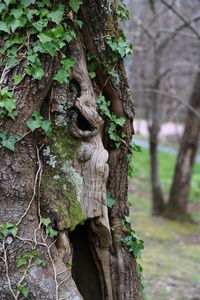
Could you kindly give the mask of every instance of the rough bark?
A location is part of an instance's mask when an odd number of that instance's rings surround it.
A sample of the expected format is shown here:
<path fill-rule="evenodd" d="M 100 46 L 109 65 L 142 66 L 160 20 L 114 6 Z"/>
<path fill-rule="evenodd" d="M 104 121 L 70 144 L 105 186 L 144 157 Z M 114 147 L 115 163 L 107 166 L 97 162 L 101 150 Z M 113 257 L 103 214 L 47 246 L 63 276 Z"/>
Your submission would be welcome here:
<path fill-rule="evenodd" d="M 126 248 L 116 240 L 116 234 L 121 237 L 126 236 L 119 225 L 124 215 L 128 215 L 127 196 L 127 173 L 128 163 L 125 158 L 128 151 L 127 146 L 122 146 L 118 149 L 108 143 L 108 137 L 104 136 L 104 146 L 102 141 L 103 121 L 99 114 L 95 94 L 101 91 L 111 101 L 113 112 L 118 116 L 126 116 L 126 122 L 123 129 L 126 134 L 127 143 L 132 138 L 132 107 L 122 63 L 118 61 L 116 68 L 120 77 L 120 82 L 116 84 L 105 72 L 106 61 L 111 55 L 109 47 L 105 43 L 104 37 L 108 32 L 118 36 L 117 21 L 112 2 L 103 0 L 94 1 L 90 0 L 84 3 L 79 14 L 84 24 L 81 32 L 77 31 L 78 39 L 65 47 L 67 57 L 75 58 L 77 63 L 67 84 L 60 85 L 52 80 L 56 65 L 60 63 L 60 56 L 50 60 L 47 55 L 43 55 L 44 79 L 34 80 L 26 75 L 19 88 L 13 92 L 17 100 L 18 117 L 15 122 L 5 119 L 1 123 L 1 130 L 7 130 L 9 133 L 26 136 L 17 144 L 15 153 L 1 147 L 0 174 L 1 183 L 0 198 L 1 204 L 0 223 L 10 222 L 19 226 L 16 238 L 9 235 L 0 245 L 0 291 L 2 300 L 25 299 L 17 289 L 20 282 L 29 288 L 29 299 L 69 300 L 100 300 L 142 299 L 135 260 Z M 40 133 L 27 133 L 26 123 L 34 110 L 40 111 L 44 117 L 52 119 L 53 135 L 48 139 Z M 47 264 L 43 267 L 34 263 L 34 259 L 29 258 L 27 267 L 16 267 L 17 256 L 26 253 L 32 253 L 33 249 Z M 88 75 L 86 60 L 86 50 L 94 54 L 100 63 L 97 68 L 97 80 L 92 83 Z M 58 237 L 52 238 L 46 235 L 42 218 L 50 218 L 53 229 L 58 231 Z M 23 72 L 23 63 L 6 75 L 2 84 L 12 86 L 12 77 Z M 117 201 L 109 213 L 106 201 L 106 191 L 111 191 L 112 195 Z M 115 233 L 110 227 L 116 228 Z M 24 275 L 19 271 L 25 271 Z"/>
<path fill-rule="evenodd" d="M 169 201 L 165 211 L 164 215 L 170 218 L 183 220 L 188 218 L 187 211 L 187 207 L 190 187 L 190 183 L 196 154 L 198 147 L 200 132 L 200 121 L 199 117 L 192 113 L 189 109 L 186 118 L 185 127 L 181 142 L 176 164 L 176 166 L 172 184 L 170 192 Z M 200 78 L 200 73 L 198 73 L 196 77 L 194 85 L 189 104 L 195 111 L 200 112 L 200 84 L 199 86 Z"/>

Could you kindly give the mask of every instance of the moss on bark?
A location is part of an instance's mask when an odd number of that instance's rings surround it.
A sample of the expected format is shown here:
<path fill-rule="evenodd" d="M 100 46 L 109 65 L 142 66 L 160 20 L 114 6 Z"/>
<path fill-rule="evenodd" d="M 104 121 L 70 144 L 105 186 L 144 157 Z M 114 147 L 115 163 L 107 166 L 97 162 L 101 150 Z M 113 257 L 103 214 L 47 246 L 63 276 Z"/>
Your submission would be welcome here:
<path fill-rule="evenodd" d="M 83 223 L 86 219 L 82 212 L 80 201 L 80 196 L 82 188 L 82 178 L 69 163 L 73 160 L 80 145 L 80 141 L 71 137 L 68 132 L 67 127 L 55 127 L 51 140 L 45 154 L 46 164 L 50 165 L 45 170 L 42 177 L 42 201 L 41 205 L 43 214 L 47 213 L 50 214 L 60 230 L 66 229 L 69 230 L 73 230 L 78 224 Z"/>

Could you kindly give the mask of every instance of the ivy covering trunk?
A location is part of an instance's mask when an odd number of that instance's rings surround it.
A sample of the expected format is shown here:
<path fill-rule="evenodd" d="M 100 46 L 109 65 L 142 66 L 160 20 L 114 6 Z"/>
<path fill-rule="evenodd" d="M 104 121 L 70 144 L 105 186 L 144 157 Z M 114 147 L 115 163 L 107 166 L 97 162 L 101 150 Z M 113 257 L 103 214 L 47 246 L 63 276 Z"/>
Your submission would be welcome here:
<path fill-rule="evenodd" d="M 61 300 L 73 299 L 98 300 L 142 300 L 140 265 L 135 262 L 143 247 L 143 242 L 130 227 L 129 210 L 127 202 L 127 177 L 129 161 L 133 151 L 131 140 L 133 132 L 133 110 L 123 66 L 122 58 L 131 53 L 131 46 L 127 44 L 124 35 L 118 28 L 118 16 L 123 20 L 129 16 L 123 4 L 108 0 L 87 1 L 75 0 L 65 1 L 5 0 L 0 3 L 1 18 L 0 23 L 1 43 L 0 58 L 1 62 L 0 95 L 0 204 L 0 294 L 2 300 L 20 299 Z"/>

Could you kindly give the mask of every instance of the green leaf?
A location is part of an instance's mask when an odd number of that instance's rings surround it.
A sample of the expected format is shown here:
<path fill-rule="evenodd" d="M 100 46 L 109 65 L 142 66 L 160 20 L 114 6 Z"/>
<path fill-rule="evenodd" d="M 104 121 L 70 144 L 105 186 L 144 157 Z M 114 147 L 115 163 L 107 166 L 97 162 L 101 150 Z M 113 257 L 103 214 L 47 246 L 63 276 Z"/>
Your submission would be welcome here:
<path fill-rule="evenodd" d="M 47 227 L 51 222 L 50 218 L 42 218 L 41 223 L 45 225 Z"/>
<path fill-rule="evenodd" d="M 2 21 L 0 21 L 0 31 L 3 31 L 7 33 L 10 33 L 10 29 L 6 23 Z"/>
<path fill-rule="evenodd" d="M 22 81 L 23 77 L 22 75 L 17 75 L 12 79 L 14 80 L 14 84 L 17 85 Z"/>
<path fill-rule="evenodd" d="M 83 22 L 77 19 L 72 20 L 75 21 L 73 22 L 79 26 L 79 28 L 82 28 Z"/>
<path fill-rule="evenodd" d="M 5 2 L 7 6 L 13 1 L 11 0 L 4 0 L 4 2 Z"/>
<path fill-rule="evenodd" d="M 41 66 L 39 66 L 36 64 L 37 65 L 31 64 L 33 65 L 29 65 L 24 68 L 25 72 L 29 75 L 33 77 L 35 79 L 39 80 L 44 76 L 44 72 Z"/>
<path fill-rule="evenodd" d="M 62 20 L 64 12 L 64 5 L 62 5 L 60 4 L 54 11 L 50 12 L 48 16 L 52 21 L 53 22 L 57 24 L 60 24 Z"/>
<path fill-rule="evenodd" d="M 53 28 L 52 28 L 50 32 L 52 37 L 56 38 L 63 37 L 65 32 L 63 26 L 59 24 L 59 25 Z"/>
<path fill-rule="evenodd" d="M 40 19 L 39 21 L 32 23 L 32 26 L 40 32 L 44 29 L 42 28 L 45 28 L 48 24 L 48 19 Z"/>
<path fill-rule="evenodd" d="M 28 127 L 32 132 L 37 129 L 41 127 L 41 122 L 40 121 L 31 119 L 30 121 L 29 119 L 26 123 Z"/>
<path fill-rule="evenodd" d="M 88 74 L 91 79 L 95 78 L 96 77 L 96 73 L 94 72 L 89 72 Z"/>
<path fill-rule="evenodd" d="M 51 125 L 51 121 L 49 120 L 45 120 L 41 122 L 41 127 L 45 132 L 48 136 L 50 136 L 52 132 Z"/>
<path fill-rule="evenodd" d="M 65 84 L 68 83 L 68 77 L 70 76 L 71 72 L 67 70 L 63 69 L 59 69 L 61 70 L 58 70 L 56 74 L 54 75 L 53 79 L 57 81 L 61 84 Z"/>
<path fill-rule="evenodd" d="M 132 150 L 133 151 L 138 152 L 142 152 L 142 147 L 136 144 L 135 144 L 132 140 L 129 144 Z"/>
<path fill-rule="evenodd" d="M 34 15 L 38 15 L 37 16 L 39 15 L 39 11 L 35 9 L 25 9 L 25 12 L 26 16 L 31 23 L 31 21 Z M 35 23 L 32 23 L 33 27 L 34 25 L 33 24 Z M 48 24 L 48 21 L 47 22 Z"/>
<path fill-rule="evenodd" d="M 11 9 L 10 14 L 11 15 L 13 15 L 15 19 L 19 19 L 23 14 L 23 9 L 19 7 L 20 8 L 15 9 Z"/>
<path fill-rule="evenodd" d="M 14 227 L 14 228 L 10 230 L 10 231 L 14 238 L 16 237 L 18 231 L 18 227 Z"/>
<path fill-rule="evenodd" d="M 17 288 L 17 291 L 21 292 L 21 293 L 24 297 L 28 297 L 29 293 L 29 289 L 25 286 L 21 284 L 21 286 L 20 284 Z"/>
<path fill-rule="evenodd" d="M 10 228 L 8 229 L 15 227 L 17 225 L 9 222 L 6 222 L 5 224 L 6 228 Z"/>
<path fill-rule="evenodd" d="M 53 238 L 56 236 L 57 236 L 58 232 L 59 231 L 54 230 L 49 224 L 46 229 L 46 231 L 52 239 Z"/>
<path fill-rule="evenodd" d="M 0 14 L 6 7 L 6 5 L 4 3 L 0 3 Z"/>
<path fill-rule="evenodd" d="M 8 235 L 9 231 L 7 228 L 2 228 L 1 230 L 1 234 L 3 234 L 4 238 Z"/>
<path fill-rule="evenodd" d="M 21 256 L 17 256 L 17 265 L 16 263 L 17 268 L 21 267 L 22 265 L 26 265 L 28 262 L 26 258 L 20 255 Z"/>
<path fill-rule="evenodd" d="M 111 116 L 111 120 L 113 121 L 118 125 L 122 127 L 123 127 L 125 120 L 125 118 L 123 117 L 115 117 L 117 116 L 112 114 Z"/>
<path fill-rule="evenodd" d="M 57 45 L 57 44 L 50 42 L 48 42 L 44 44 L 43 47 L 44 48 L 46 53 L 49 53 L 52 57 L 56 54 L 59 49 Z"/>
<path fill-rule="evenodd" d="M 38 67 L 32 70 L 34 70 L 34 71 L 32 75 L 34 79 L 40 80 L 44 75 L 45 74 L 42 68 L 43 67 Z"/>
<path fill-rule="evenodd" d="M 35 4 L 36 0 L 21 0 L 20 3 L 25 7 L 27 7 L 31 5 L 31 4 Z"/>
<path fill-rule="evenodd" d="M 8 112 L 12 112 L 16 107 L 16 99 L 12 97 L 8 97 L 10 98 L 7 98 L 6 97 L 4 106 L 5 108 Z"/>
<path fill-rule="evenodd" d="M 46 264 L 47 263 L 43 260 L 39 258 L 36 258 L 34 262 L 35 264 L 45 266 Z"/>
<path fill-rule="evenodd" d="M 126 216 L 124 217 L 126 222 L 130 224 L 131 224 L 132 220 L 131 216 Z"/>
<path fill-rule="evenodd" d="M 111 197 L 111 193 L 109 192 L 107 192 L 107 206 L 110 208 L 114 207 L 113 206 L 116 202 L 116 200 Z"/>
<path fill-rule="evenodd" d="M 70 0 L 69 3 L 70 8 L 76 13 L 77 13 L 79 9 L 81 4 L 83 4 L 83 1 L 81 0 Z"/>
<path fill-rule="evenodd" d="M 2 146 L 3 146 L 12 151 L 16 150 L 15 149 L 15 145 L 18 140 L 16 137 L 17 136 L 10 136 L 7 140 L 5 137 L 2 141 Z"/>
<path fill-rule="evenodd" d="M 53 38 L 49 36 L 50 35 L 46 32 L 40 32 L 42 33 L 38 34 L 38 37 L 41 43 L 44 44 L 44 43 L 52 41 Z"/>
<path fill-rule="evenodd" d="M 5 139 L 6 137 L 6 132 L 4 131 L 0 131 L 0 139 Z"/>
<path fill-rule="evenodd" d="M 7 116 L 13 119 L 14 120 L 17 118 L 15 117 L 19 114 L 15 111 L 7 113 Z"/>
<path fill-rule="evenodd" d="M 67 26 L 65 34 L 63 36 L 63 40 L 65 40 L 69 43 L 74 39 L 76 38 L 76 34 L 74 30 L 68 27 Z"/>

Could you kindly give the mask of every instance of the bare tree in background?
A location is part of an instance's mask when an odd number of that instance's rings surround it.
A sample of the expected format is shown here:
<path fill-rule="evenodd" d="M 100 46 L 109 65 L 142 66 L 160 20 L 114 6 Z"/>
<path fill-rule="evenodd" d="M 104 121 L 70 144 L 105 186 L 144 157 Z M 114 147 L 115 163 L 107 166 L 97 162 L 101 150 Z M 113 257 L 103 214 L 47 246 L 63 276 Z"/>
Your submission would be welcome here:
<path fill-rule="evenodd" d="M 188 218 L 187 213 L 187 208 L 192 172 L 195 160 L 196 153 L 198 148 L 198 144 L 200 135 L 200 73 L 198 73 L 194 84 L 193 91 L 191 95 L 189 104 L 199 115 L 195 115 L 192 111 L 188 110 L 185 123 L 185 127 L 183 135 L 181 140 L 180 147 L 177 159 L 175 172 L 170 191 L 169 201 L 165 209 L 164 215 L 168 217 L 183 220 Z"/>
<path fill-rule="evenodd" d="M 178 116 L 179 121 L 184 121 L 185 107 L 189 108 L 191 114 L 196 112 L 191 103 L 187 103 L 190 94 L 192 90 L 192 85 L 195 74 L 198 70 L 198 58 L 199 40 L 198 21 L 200 20 L 199 9 L 199 2 L 195 0 L 189 2 L 184 0 L 181 4 L 176 1 L 155 0 L 157 1 L 144 0 L 134 3 L 127 1 L 128 6 L 132 12 L 133 16 L 133 22 L 136 27 L 136 34 L 132 36 L 129 33 L 129 40 L 134 44 L 136 53 L 133 64 L 137 72 L 131 77 L 134 89 L 137 106 L 142 106 L 146 108 L 145 116 L 148 121 L 151 164 L 152 207 L 152 214 L 157 215 L 163 214 L 165 205 L 158 172 L 159 167 L 157 154 L 158 140 L 159 132 L 163 121 L 168 121 Z M 175 204 L 177 198 L 172 196 L 173 190 L 170 197 Z M 129 62 L 129 73 L 131 70 L 131 62 Z M 169 209 L 166 215 L 170 216 Z M 185 200 L 188 199 L 187 193 Z"/>

